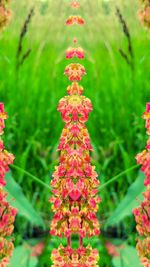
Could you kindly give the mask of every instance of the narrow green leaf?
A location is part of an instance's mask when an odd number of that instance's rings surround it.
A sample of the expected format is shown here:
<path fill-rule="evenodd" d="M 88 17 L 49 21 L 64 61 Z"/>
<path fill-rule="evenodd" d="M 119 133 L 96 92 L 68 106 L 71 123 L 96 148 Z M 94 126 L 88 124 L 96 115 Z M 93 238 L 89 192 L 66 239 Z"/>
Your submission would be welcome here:
<path fill-rule="evenodd" d="M 100 191 L 104 189 L 106 187 L 112 183 L 116 181 L 124 175 L 125 175 L 130 172 L 140 167 L 136 164 L 137 165 L 131 166 L 131 167 L 127 169 L 115 176 L 110 179 L 105 183 L 100 186 L 99 189 Z"/>
<path fill-rule="evenodd" d="M 122 144 L 119 144 L 120 149 L 121 153 L 125 168 L 128 169 L 130 167 L 130 163 L 129 156 L 127 152 L 123 146 Z M 130 172 L 126 174 L 126 176 L 128 180 L 128 181 L 130 185 L 132 180 L 131 179 Z"/>
<path fill-rule="evenodd" d="M 16 247 L 13 253 L 13 255 L 10 262 L 9 267 L 17 267 L 15 266 L 24 267 L 36 267 L 38 263 L 38 261 L 37 257 L 32 256 L 32 248 L 30 247 L 26 244 L 24 244 L 24 245 Z"/>
<path fill-rule="evenodd" d="M 8 199 L 11 204 L 18 209 L 18 214 L 25 217 L 25 218 L 33 224 L 36 225 L 40 226 L 44 226 L 44 223 L 42 218 L 41 217 L 35 210 L 31 204 L 25 196 L 22 191 L 21 187 L 16 182 L 13 178 L 11 172 L 8 172 L 6 176 L 7 186 L 6 184 L 6 189 L 8 193 Z"/>
<path fill-rule="evenodd" d="M 132 213 L 132 209 L 138 205 L 137 199 L 139 199 L 141 201 L 143 198 L 142 194 L 144 191 L 144 174 L 141 172 L 139 172 L 139 174 L 135 182 L 130 186 L 126 195 L 124 198 L 113 213 L 109 218 L 106 224 L 108 226 L 113 225 L 120 222 L 122 220 L 127 216 L 130 216 Z"/>
<path fill-rule="evenodd" d="M 51 190 L 51 187 L 47 184 L 41 180 L 37 177 L 31 174 L 25 170 L 13 164 L 11 167 L 12 168 L 21 172 L 25 174 L 30 177 L 30 178 L 38 183 L 48 189 Z"/>
<path fill-rule="evenodd" d="M 124 248 L 120 249 L 120 256 L 116 257 L 113 258 L 112 263 L 114 267 L 142 267 L 141 263 L 140 262 L 139 257 L 138 257 L 136 249 L 130 246 L 125 246 Z"/>

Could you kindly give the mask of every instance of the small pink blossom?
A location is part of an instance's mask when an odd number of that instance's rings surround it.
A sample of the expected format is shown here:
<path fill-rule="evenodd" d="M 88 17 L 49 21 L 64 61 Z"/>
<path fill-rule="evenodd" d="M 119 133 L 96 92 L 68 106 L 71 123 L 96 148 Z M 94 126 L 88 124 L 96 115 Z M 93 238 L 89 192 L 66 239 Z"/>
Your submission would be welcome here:
<path fill-rule="evenodd" d="M 81 80 L 84 75 L 86 75 L 86 72 L 84 66 L 80 65 L 82 64 L 76 63 L 72 63 L 68 65 L 65 69 L 64 75 L 65 73 L 66 77 L 67 75 L 69 80 L 74 82 L 79 81 Z"/>
<path fill-rule="evenodd" d="M 64 121 L 67 123 L 74 122 L 74 123 L 79 121 L 80 122 L 77 126 L 77 127 L 82 125 L 80 123 L 85 123 L 88 119 L 89 114 L 92 110 L 92 106 L 91 101 L 87 98 L 83 96 L 73 95 L 69 96 L 67 96 L 63 98 L 59 101 L 58 110 L 60 113 L 61 111 L 63 121 Z M 89 139 L 86 139 L 86 143 L 89 143 Z M 85 135 L 87 131 L 85 129 Z M 83 137 L 84 139 L 84 136 Z M 84 143 L 83 144 L 84 146 Z"/>
<path fill-rule="evenodd" d="M 71 7 L 74 8 L 79 8 L 80 7 L 80 3 L 77 1 L 73 0 L 71 3 Z"/>
<path fill-rule="evenodd" d="M 149 30 L 150 28 L 150 4 L 149 0 L 145 1 L 145 2 L 142 9 L 140 10 L 139 15 L 142 22 Z"/>
<path fill-rule="evenodd" d="M 66 52 L 66 58 L 68 59 L 72 59 L 70 58 L 76 57 L 80 59 L 84 59 L 84 50 L 80 47 L 75 48 L 69 47 Z"/>
<path fill-rule="evenodd" d="M 114 257 L 118 257 L 119 256 L 118 247 L 111 243 L 112 242 L 107 241 L 105 245 L 107 251 L 110 256 Z"/>
<path fill-rule="evenodd" d="M 66 25 L 74 25 L 72 24 L 84 25 L 85 21 L 84 20 L 81 16 L 71 15 L 73 16 L 69 16 L 69 17 L 66 21 Z"/>
<path fill-rule="evenodd" d="M 11 11 L 6 8 L 6 6 L 7 2 L 3 0 L 1 0 L 0 3 L 0 31 L 4 29 L 5 26 L 9 23 L 11 16 Z"/>
<path fill-rule="evenodd" d="M 33 247 L 32 246 L 32 251 L 31 256 L 34 257 L 39 257 L 41 255 L 43 251 L 45 246 L 44 242 L 41 242 L 39 243 Z"/>

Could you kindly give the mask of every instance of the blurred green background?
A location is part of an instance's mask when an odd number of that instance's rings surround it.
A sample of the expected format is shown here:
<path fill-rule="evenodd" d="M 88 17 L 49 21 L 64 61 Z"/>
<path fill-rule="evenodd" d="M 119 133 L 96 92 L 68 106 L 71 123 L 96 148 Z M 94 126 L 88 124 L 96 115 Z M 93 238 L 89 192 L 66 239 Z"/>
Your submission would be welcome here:
<path fill-rule="evenodd" d="M 16 249 L 10 266 L 38 266 L 42 267 L 51 266 L 50 259 L 51 250 L 61 242 L 59 239 L 50 237 L 48 233 L 50 221 L 53 215 L 50 211 L 50 205 L 48 201 L 51 193 L 49 189 L 39 184 L 29 175 L 25 171 L 41 179 L 44 183 L 49 184 L 54 167 L 58 162 L 59 155 L 56 151 L 63 124 L 60 115 L 57 111 L 58 100 L 66 94 L 66 88 L 69 83 L 63 73 L 66 65 L 77 60 L 69 61 L 65 59 L 65 49 L 72 45 L 73 38 L 77 37 L 79 45 L 85 49 L 86 57 L 82 62 L 88 73 L 81 83 L 85 89 L 84 94 L 92 100 L 93 106 L 93 111 L 90 116 L 87 126 L 91 136 L 91 141 L 94 148 L 92 155 L 92 160 L 96 167 L 102 185 L 116 175 L 136 164 L 135 155 L 144 148 L 146 139 L 144 123 L 141 116 L 145 109 L 145 104 L 149 101 L 150 79 L 150 57 L 149 34 L 141 24 L 138 17 L 138 0 L 129 1 L 113 0 L 81 1 L 81 9 L 76 12 L 85 18 L 87 24 L 83 27 L 77 26 L 65 27 L 65 21 L 69 15 L 74 13 L 69 6 L 70 1 L 56 0 L 25 0 L 19 1 L 13 0 L 11 6 L 13 16 L 10 24 L 0 36 L 0 101 L 5 103 L 5 108 L 9 116 L 6 126 L 4 139 L 7 149 L 15 155 L 15 165 L 19 166 L 22 170 L 12 169 L 8 176 L 11 181 L 8 190 L 10 199 L 15 198 L 19 212 L 16 222 L 14 234 Z M 100 220 L 102 233 L 100 237 L 91 239 L 91 244 L 99 249 L 101 258 L 98 266 L 115 267 L 122 266 L 141 267 L 135 250 L 136 238 L 135 224 L 131 209 L 138 204 L 135 199 L 143 191 L 143 177 L 137 169 L 120 176 L 115 182 L 100 191 L 102 201 L 98 215 Z M 130 33 L 133 50 L 133 58 L 134 70 L 120 54 L 118 49 L 123 49 L 130 58 L 127 39 L 116 14 L 116 6 L 119 8 L 127 24 Z M 31 8 L 34 8 L 34 14 L 28 26 L 26 35 L 23 40 L 23 48 L 21 56 L 31 48 L 30 54 L 17 69 L 16 66 L 20 59 L 16 57 L 20 33 Z M 119 248 L 119 257 L 111 257 L 108 253 L 106 247 L 109 241 Z M 73 241 L 75 245 L 77 241 L 75 236 Z M 34 248 L 37 253 L 32 253 Z M 133 259 L 131 264 L 131 254 Z"/>

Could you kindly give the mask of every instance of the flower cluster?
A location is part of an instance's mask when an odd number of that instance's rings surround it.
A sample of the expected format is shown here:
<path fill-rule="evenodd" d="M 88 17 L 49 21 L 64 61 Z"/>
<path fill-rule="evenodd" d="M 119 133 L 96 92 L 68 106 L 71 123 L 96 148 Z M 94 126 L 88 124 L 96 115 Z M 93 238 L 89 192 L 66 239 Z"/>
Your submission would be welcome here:
<path fill-rule="evenodd" d="M 83 92 L 83 87 L 78 84 L 77 82 L 73 82 L 72 84 L 68 86 L 67 91 L 68 95 L 81 95 Z"/>
<path fill-rule="evenodd" d="M 66 96 L 59 101 L 58 110 L 60 113 L 61 111 L 62 117 L 64 122 L 74 122 L 78 121 L 82 123 L 82 122 L 86 122 L 88 119 L 89 112 L 92 111 L 92 107 L 91 102 L 89 99 L 84 96 L 78 95 L 69 95 L 71 96 Z M 71 127 L 73 125 L 70 125 L 66 128 L 71 128 L 72 134 L 76 135 L 80 134 L 80 130 L 82 133 L 82 130 L 86 127 L 84 126 L 79 124 L 79 125 Z M 79 144 L 79 139 L 78 142 Z M 73 143 L 73 140 L 72 141 Z"/>
<path fill-rule="evenodd" d="M 91 163 L 90 152 L 92 151 L 92 147 L 89 134 L 85 124 L 88 120 L 89 114 L 92 110 L 92 105 L 90 99 L 82 95 L 83 91 L 83 87 L 78 83 L 86 73 L 84 66 L 78 63 L 70 63 L 65 69 L 65 74 L 72 83 L 67 89 L 68 95 L 64 97 L 59 101 L 58 110 L 60 112 L 65 125 L 60 138 L 60 142 L 58 146 L 58 151 L 60 152 L 59 165 L 55 167 L 55 169 L 51 183 L 53 195 L 50 199 L 51 206 L 54 216 L 51 223 L 50 234 L 61 238 L 63 237 L 67 238 L 68 242 L 67 247 L 60 246 L 59 248 L 53 250 L 52 255 L 53 267 L 96 267 L 99 260 L 99 254 L 96 249 L 92 249 L 90 245 L 86 247 L 83 246 L 83 238 L 87 237 L 89 238 L 100 234 L 100 227 L 99 222 L 96 216 L 101 198 L 97 195 L 98 191 L 98 187 L 100 183 L 95 168 Z M 84 59 L 84 50 L 79 47 L 70 47 L 66 52 L 66 58 L 69 59 L 76 57 L 80 59 Z M 78 16 L 70 16 L 66 23 L 68 26 L 75 23 L 80 24 L 84 24 L 84 20 Z M 80 241 L 78 249 L 72 249 L 72 235 L 77 235 Z M 77 7 L 79 2 L 73 1 L 71 7 Z M 77 41 L 75 37 L 74 41 L 74 45 L 76 45 Z"/>
<path fill-rule="evenodd" d="M 99 255 L 97 250 L 96 249 L 92 249 L 90 245 L 89 245 L 85 248 L 79 248 L 75 250 L 74 250 L 70 248 L 64 248 L 61 244 L 60 247 L 59 246 L 58 250 L 53 250 L 52 255 L 52 259 L 54 263 L 55 264 L 51 266 L 54 267 L 61 267 L 59 266 L 66 267 L 98 267 L 97 263 L 99 259 Z"/>
<path fill-rule="evenodd" d="M 142 0 L 143 8 L 140 10 L 139 15 L 142 22 L 149 30 L 150 28 L 150 0 Z"/>
<path fill-rule="evenodd" d="M 65 72 L 64 72 L 67 77 L 68 75 L 69 80 L 72 81 L 79 81 L 83 78 L 81 77 L 87 74 L 86 73 L 84 66 L 80 65 L 82 64 L 76 63 L 72 63 L 70 64 L 65 68 Z"/>
<path fill-rule="evenodd" d="M 13 155 L 4 150 L 4 145 L 2 140 L 0 138 L 0 267 L 4 267 L 9 263 L 9 259 L 12 254 L 13 247 L 13 243 L 11 238 L 10 237 L 12 233 L 14 228 L 13 223 L 14 223 L 17 212 L 18 211 L 14 208 L 10 206 L 6 199 L 7 193 L 5 193 L 4 188 L 6 184 L 5 178 L 5 174 L 9 171 L 9 169 L 8 165 L 13 163 L 14 157 Z M 4 107 L 3 103 L 0 103 L 0 135 L 4 134 L 3 133 L 3 129 L 5 128 L 4 121 L 7 117 L 7 115 L 4 111 Z"/>
<path fill-rule="evenodd" d="M 69 17 L 66 21 L 66 25 L 71 25 L 75 24 L 82 25 L 86 22 L 84 20 L 81 16 L 71 15 L 73 16 L 69 16 Z"/>
<path fill-rule="evenodd" d="M 9 1 L 7 0 L 0 0 L 0 30 L 4 30 L 2 29 L 9 23 L 11 15 L 11 11 L 7 9 L 7 8 L 6 6 Z"/>
<path fill-rule="evenodd" d="M 68 59 L 72 59 L 70 58 L 76 57 L 80 59 L 83 59 L 84 57 L 84 50 L 80 47 L 75 48 L 69 47 L 66 52 L 66 58 Z"/>
<path fill-rule="evenodd" d="M 141 259 L 141 261 L 144 267 L 149 267 L 150 265 L 150 137 L 147 142 L 146 148 L 143 152 L 138 154 L 136 158 L 137 159 L 137 163 L 142 165 L 141 169 L 144 173 L 145 175 L 145 179 L 144 184 L 146 187 L 146 192 L 143 193 L 144 199 L 140 206 L 139 207 L 134 209 L 133 211 L 137 225 L 136 227 L 138 232 L 140 236 L 137 243 L 137 247 L 138 253 Z M 143 117 L 146 121 L 147 134 L 150 135 L 150 103 L 148 103 L 146 107 L 146 111 L 143 116 Z"/>

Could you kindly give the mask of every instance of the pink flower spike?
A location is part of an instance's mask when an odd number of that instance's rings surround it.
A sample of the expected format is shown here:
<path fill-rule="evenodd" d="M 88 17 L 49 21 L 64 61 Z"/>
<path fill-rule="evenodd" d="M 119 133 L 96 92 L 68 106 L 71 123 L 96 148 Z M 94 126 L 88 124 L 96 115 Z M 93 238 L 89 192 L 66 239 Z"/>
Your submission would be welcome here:
<path fill-rule="evenodd" d="M 7 266 L 3 264 L 5 263 L 9 264 L 9 258 L 11 257 L 13 249 L 14 248 L 12 240 L 10 236 L 12 234 L 14 227 L 13 225 L 14 223 L 17 212 L 17 210 L 9 205 L 9 204 L 6 199 L 7 195 L 7 193 L 5 193 L 3 188 L 0 185 L 0 252 L 1 256 L 0 261 L 0 266 Z M 6 260 L 7 258 L 7 262 Z"/>
<path fill-rule="evenodd" d="M 98 206 L 101 200 L 97 194 L 100 183 L 98 179 L 98 175 L 95 170 L 95 166 L 93 166 L 91 162 L 90 151 L 93 151 L 89 134 L 85 124 L 88 120 L 89 114 L 92 110 L 92 105 L 90 99 L 82 95 L 83 91 L 83 87 L 78 83 L 86 73 L 84 66 L 78 63 L 72 63 L 65 67 L 64 73 L 72 83 L 67 88 L 68 95 L 59 100 L 58 111 L 60 112 L 65 125 L 61 135 L 59 144 L 57 149 L 60 153 L 58 166 L 56 166 L 53 174 L 51 184 L 54 197 L 51 197 L 50 202 L 52 203 L 51 207 L 54 214 L 51 224 L 50 234 L 62 238 L 67 238 L 67 246 L 63 247 L 61 244 L 58 249 L 54 249 L 51 257 L 54 267 L 62 266 L 63 267 L 98 267 L 99 255 L 98 251 L 90 246 L 84 247 L 83 239 L 86 237 L 89 238 L 100 234 L 100 226 L 99 221 L 96 215 L 98 211 Z M 79 59 L 84 59 L 85 55 L 84 50 L 80 47 L 76 47 L 77 41 L 75 37 L 74 42 L 74 47 L 69 47 L 66 52 L 66 58 L 71 59 L 75 57 Z M 72 25 L 74 24 L 83 25 L 85 22 L 83 18 L 74 14 L 66 20 L 66 25 Z M 72 249 L 72 235 L 79 235 L 78 249 Z M 78 1 L 74 0 L 70 3 L 73 8 L 79 7 Z M 141 156 L 139 160 L 143 161 L 143 156 Z M 144 222 L 146 222 L 146 218 L 142 217 Z"/>
<path fill-rule="evenodd" d="M 150 265 L 150 257 L 149 259 L 150 251 L 150 137 L 147 142 L 146 148 L 143 152 L 139 153 L 136 157 L 137 161 L 137 163 L 142 165 L 141 170 L 145 175 L 145 179 L 144 184 L 146 187 L 146 191 L 143 193 L 144 199 L 141 203 L 138 208 L 134 209 L 133 212 L 137 226 L 136 227 L 138 234 L 139 232 L 140 238 L 139 237 L 138 240 L 136 248 L 137 248 L 138 254 L 141 260 L 142 265 L 146 267 L 146 266 L 149 267 Z M 147 103 L 146 107 L 146 111 L 144 113 L 143 117 L 146 121 L 147 134 L 150 135 L 150 103 Z"/>

